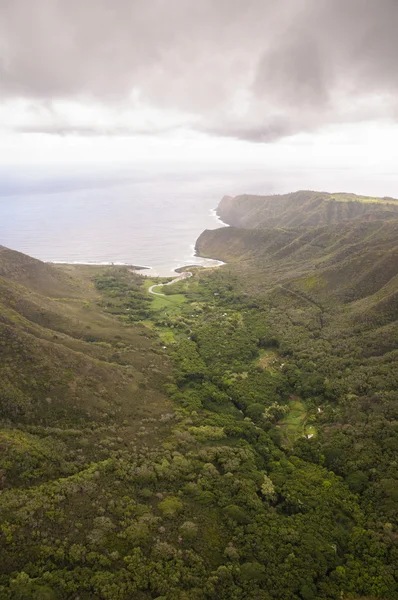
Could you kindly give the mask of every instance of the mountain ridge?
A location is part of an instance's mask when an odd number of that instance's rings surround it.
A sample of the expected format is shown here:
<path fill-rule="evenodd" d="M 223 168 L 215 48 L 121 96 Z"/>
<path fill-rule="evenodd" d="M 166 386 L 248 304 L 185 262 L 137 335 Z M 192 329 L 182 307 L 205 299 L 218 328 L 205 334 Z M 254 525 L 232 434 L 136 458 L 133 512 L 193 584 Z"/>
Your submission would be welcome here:
<path fill-rule="evenodd" d="M 259 229 L 267 227 L 281 227 L 316 226 L 332 224 L 358 218 L 372 220 L 398 217 L 398 200 L 391 198 L 377 198 L 345 193 L 333 193 L 302 190 L 287 194 L 266 196 L 246 194 L 235 196 L 224 196 L 216 209 L 218 216 L 226 223 L 232 226 L 255 229 Z"/>

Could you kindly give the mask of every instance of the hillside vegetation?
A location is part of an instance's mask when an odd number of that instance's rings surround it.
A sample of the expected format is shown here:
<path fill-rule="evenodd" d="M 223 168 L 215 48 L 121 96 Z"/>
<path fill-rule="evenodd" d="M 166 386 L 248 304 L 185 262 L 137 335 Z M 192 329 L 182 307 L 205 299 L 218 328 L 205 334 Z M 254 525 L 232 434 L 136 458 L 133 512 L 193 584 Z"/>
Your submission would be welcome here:
<path fill-rule="evenodd" d="M 151 343 L 143 328 L 126 329 L 118 321 L 101 311 L 97 305 L 98 295 L 92 282 L 65 269 L 61 270 L 16 252 L 9 251 L 2 248 L 0 252 L 0 279 L 2 370 L 0 381 L 0 412 L 11 423 L 40 424 L 51 425 L 58 424 L 82 425 L 93 420 L 106 424 L 119 413 L 121 421 L 126 413 L 144 413 L 142 399 L 148 394 L 142 387 L 146 379 L 142 372 L 143 364 L 160 363 L 159 359 L 151 350 Z M 141 398 L 135 404 L 130 401 L 135 394 Z"/>
<path fill-rule="evenodd" d="M 217 209 L 217 213 L 221 219 L 232 226 L 257 229 L 275 227 L 319 226 L 340 223 L 347 220 L 360 218 L 366 220 L 393 218 L 398 216 L 398 200 L 391 198 L 375 198 L 343 193 L 331 193 L 311 191 L 300 191 L 283 195 L 262 196 L 250 195 L 242 195 L 234 197 L 226 196 L 222 199 Z"/>
<path fill-rule="evenodd" d="M 50 266 L 5 249 L 0 252 L 0 451 L 0 544 L 1 551 L 0 600 L 325 600 L 398 599 L 398 478 L 397 221 L 386 211 L 386 218 L 350 220 L 329 225 L 247 229 L 232 227 L 202 234 L 196 245 L 203 254 L 228 260 L 220 269 L 191 269 L 193 276 L 161 289 L 165 297 L 147 293 L 153 282 L 133 273 L 126 267 Z"/>
<path fill-rule="evenodd" d="M 301 276 L 311 275 L 311 284 L 305 284 L 314 293 L 327 299 L 331 295 L 345 301 L 353 300 L 377 292 L 398 274 L 398 219 L 370 221 L 354 220 L 347 223 L 329 226 L 308 228 L 240 229 L 232 227 L 203 232 L 197 241 L 197 250 L 203 256 L 214 257 L 227 262 L 240 272 L 245 273 L 248 282 L 252 273 L 253 291 L 279 283 L 292 281 Z"/>
<path fill-rule="evenodd" d="M 308 460 L 322 464 L 344 479 L 351 490 L 358 494 L 361 505 L 370 519 L 367 526 L 383 538 L 380 527 L 395 529 L 397 522 L 398 474 L 396 455 L 398 448 L 397 425 L 398 411 L 398 219 L 394 217 L 395 205 L 393 200 L 358 199 L 353 201 L 352 197 L 301 192 L 281 197 L 265 198 L 244 196 L 221 201 L 219 214 L 230 223 L 242 226 L 203 232 L 197 243 L 198 253 L 229 262 L 223 269 L 224 277 L 232 281 L 236 297 L 262 311 L 275 347 L 285 363 L 284 369 L 298 397 L 318 406 L 316 439 L 297 441 Z M 281 423 L 288 430 L 302 419 L 298 403 L 291 419 Z M 331 224 L 318 226 L 325 219 L 330 219 Z M 377 205 L 383 205 L 382 213 Z"/>

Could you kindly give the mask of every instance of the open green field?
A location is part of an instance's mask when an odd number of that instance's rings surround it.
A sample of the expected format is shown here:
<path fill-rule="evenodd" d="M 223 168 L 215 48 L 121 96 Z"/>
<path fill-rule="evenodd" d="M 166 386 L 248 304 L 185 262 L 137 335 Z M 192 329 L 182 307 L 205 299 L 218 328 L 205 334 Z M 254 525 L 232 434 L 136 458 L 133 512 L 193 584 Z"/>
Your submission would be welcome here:
<path fill-rule="evenodd" d="M 256 360 L 257 364 L 263 369 L 267 369 L 268 371 L 275 372 L 276 368 L 280 368 L 279 354 L 275 351 L 270 349 L 261 349 L 259 352 L 259 356 Z"/>
<path fill-rule="evenodd" d="M 159 337 L 163 345 L 164 344 L 169 344 L 174 343 L 176 339 L 173 331 L 169 327 L 165 327 L 155 326 L 152 320 L 148 319 L 142 322 L 142 325 L 153 331 L 156 331 L 156 333 Z"/>
<path fill-rule="evenodd" d="M 167 294 L 163 291 L 168 288 L 156 287 L 154 291 L 158 294 L 165 294 L 162 296 L 149 294 L 149 289 L 151 286 L 158 285 L 160 286 L 163 283 L 167 283 L 168 279 L 163 279 L 159 278 L 155 279 L 146 278 L 144 284 L 144 289 L 148 294 L 152 302 L 151 304 L 151 308 L 153 311 L 157 311 L 170 308 L 177 307 L 187 302 L 186 298 L 182 293 L 177 294 L 169 293 Z M 175 285 L 179 285 L 178 283 Z"/>
<path fill-rule="evenodd" d="M 306 421 L 308 417 L 308 412 L 305 404 L 300 398 L 292 398 L 289 402 L 289 412 L 283 420 L 279 422 L 279 425 L 287 442 L 291 444 L 300 437 L 310 435 L 314 436 L 316 433 L 315 427 L 311 425 L 306 426 Z"/>
<path fill-rule="evenodd" d="M 150 303 L 149 307 L 150 313 L 149 317 L 141 323 L 155 332 L 159 337 L 162 344 L 169 345 L 175 342 L 182 337 L 186 337 L 186 332 L 182 333 L 188 326 L 181 317 L 182 313 L 181 307 L 189 302 L 188 298 L 182 293 L 173 293 L 174 287 L 178 287 L 178 291 L 188 291 L 188 282 L 185 281 L 177 282 L 171 286 L 161 287 L 155 288 L 154 291 L 163 294 L 166 289 L 168 293 L 160 296 L 149 293 L 149 288 L 162 282 L 166 282 L 169 280 L 155 279 L 149 279 L 144 282 L 144 288 L 147 293 Z"/>
<path fill-rule="evenodd" d="M 372 203 L 387 204 L 397 204 L 398 200 L 393 198 L 384 198 L 370 197 L 352 194 L 344 193 L 339 193 L 330 195 L 330 199 L 339 202 L 356 202 L 374 204 Z"/>
<path fill-rule="evenodd" d="M 172 308 L 173 307 L 177 307 L 187 302 L 187 300 L 184 295 L 180 294 L 172 294 L 174 295 L 157 296 L 151 295 L 153 299 L 152 298 L 152 303 L 151 308 L 156 311 L 164 309 Z"/>

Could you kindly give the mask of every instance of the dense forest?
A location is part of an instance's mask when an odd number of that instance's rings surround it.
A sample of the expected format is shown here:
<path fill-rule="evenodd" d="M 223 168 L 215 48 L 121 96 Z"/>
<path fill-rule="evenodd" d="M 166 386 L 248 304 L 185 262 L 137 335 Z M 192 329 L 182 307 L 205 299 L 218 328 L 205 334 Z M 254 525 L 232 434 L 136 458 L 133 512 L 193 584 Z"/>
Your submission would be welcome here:
<path fill-rule="evenodd" d="M 192 269 L 192 277 L 160 289 L 165 296 L 152 296 L 147 292 L 153 281 L 124 267 L 50 266 L 2 248 L 0 255 L 0 418 L 0 534 L 1 554 L 0 599 L 89 600 L 242 600 L 302 600 L 398 598 L 398 375 L 397 322 L 398 262 L 397 221 L 390 216 L 364 220 L 354 209 L 351 218 L 323 225 L 249 229 L 227 228 L 203 234 L 197 243 L 201 253 L 227 259 L 227 264 L 217 269 Z"/>

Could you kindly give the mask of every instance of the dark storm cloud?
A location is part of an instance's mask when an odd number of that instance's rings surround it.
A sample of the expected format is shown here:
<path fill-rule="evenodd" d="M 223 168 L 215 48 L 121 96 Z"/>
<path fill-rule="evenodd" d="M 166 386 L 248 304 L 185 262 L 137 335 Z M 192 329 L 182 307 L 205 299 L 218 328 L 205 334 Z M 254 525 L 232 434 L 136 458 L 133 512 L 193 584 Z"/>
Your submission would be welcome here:
<path fill-rule="evenodd" d="M 67 0 L 0 0 L 0 91 L 2 99 L 26 98 L 48 103 L 56 100 L 97 101 L 118 113 L 138 105 L 192 115 L 192 127 L 201 131 L 256 141 L 268 141 L 299 131 L 307 131 L 326 124 L 397 116 L 398 71 L 396 64 L 398 53 L 398 0 L 230 0 Z M 97 128 L 93 124 L 70 123 L 70 130 L 91 136 Z M 64 123 L 44 126 L 49 131 L 67 133 L 69 126 Z M 33 124 L 24 128 L 34 130 L 41 126 Z M 122 132 L 119 124 L 110 131 Z"/>

